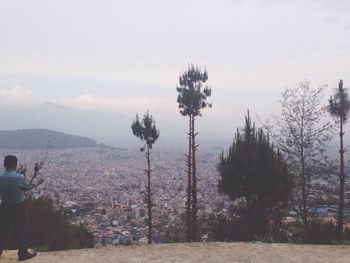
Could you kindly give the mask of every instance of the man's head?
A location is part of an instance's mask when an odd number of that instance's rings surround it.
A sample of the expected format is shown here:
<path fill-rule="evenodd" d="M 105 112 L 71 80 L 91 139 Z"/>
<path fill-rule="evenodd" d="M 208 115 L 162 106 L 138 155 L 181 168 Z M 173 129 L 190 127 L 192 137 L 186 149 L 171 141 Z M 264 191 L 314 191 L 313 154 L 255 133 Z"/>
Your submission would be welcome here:
<path fill-rule="evenodd" d="M 17 168 L 17 161 L 18 161 L 17 157 L 10 155 L 9 155 L 5 157 L 4 161 L 4 165 L 7 171 L 8 170 L 16 170 Z"/>

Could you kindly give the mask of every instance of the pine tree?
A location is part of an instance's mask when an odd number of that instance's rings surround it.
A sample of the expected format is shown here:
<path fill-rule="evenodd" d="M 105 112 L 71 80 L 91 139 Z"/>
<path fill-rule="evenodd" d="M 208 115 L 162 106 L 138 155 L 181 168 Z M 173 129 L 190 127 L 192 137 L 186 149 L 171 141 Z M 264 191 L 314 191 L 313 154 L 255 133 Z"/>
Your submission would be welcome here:
<path fill-rule="evenodd" d="M 269 221 L 280 217 L 275 215 L 281 215 L 290 203 L 292 194 L 293 184 L 293 175 L 288 171 L 287 164 L 283 159 L 281 153 L 271 144 L 267 135 L 266 136 L 261 128 L 257 130 L 252 122 L 248 110 L 248 114 L 245 119 L 245 126 L 243 130 L 243 134 L 237 129 L 232 146 L 230 147 L 227 155 L 221 154 L 218 169 L 220 176 L 218 187 L 220 191 L 228 195 L 232 201 L 241 201 L 244 205 L 243 212 L 244 221 L 246 224 L 247 240 L 252 240 L 255 235 L 267 234 L 268 224 Z"/>
<path fill-rule="evenodd" d="M 188 70 L 179 76 L 179 85 L 176 89 L 178 93 L 177 100 L 181 115 L 189 117 L 189 125 L 188 138 L 189 142 L 188 155 L 186 156 L 188 184 L 187 187 L 187 200 L 186 205 L 187 223 L 186 221 L 187 229 L 187 237 L 188 241 L 197 241 L 197 178 L 196 155 L 196 151 L 198 147 L 196 143 L 196 137 L 198 134 L 195 130 L 195 121 L 196 117 L 201 116 L 202 109 L 213 106 L 205 100 L 211 96 L 211 89 L 205 84 L 208 79 L 208 75 L 206 69 L 202 72 L 199 66 L 189 65 Z"/>
<path fill-rule="evenodd" d="M 339 149 L 340 157 L 340 172 L 339 177 L 340 181 L 339 188 L 339 194 L 338 217 L 338 235 L 341 240 L 343 235 L 344 203 L 344 186 L 345 182 L 344 159 L 344 151 L 345 153 L 343 142 L 343 137 L 345 133 L 343 130 L 343 127 L 346 123 L 349 117 L 350 107 L 350 102 L 348 93 L 347 89 L 343 88 L 343 80 L 339 80 L 338 88 L 334 95 L 334 99 L 332 96 L 329 100 L 328 110 L 331 116 L 335 117 L 339 121 L 340 133 L 339 131 L 340 143 L 340 151 Z"/>
<path fill-rule="evenodd" d="M 147 205 L 148 213 L 148 243 L 152 245 L 152 227 L 153 229 L 152 221 L 152 208 L 154 205 L 153 200 L 154 192 L 151 188 L 151 168 L 150 161 L 151 163 L 150 155 L 150 151 L 153 145 L 159 137 L 159 130 L 156 128 L 155 121 L 148 111 L 144 115 L 142 120 L 140 120 L 137 114 L 134 122 L 133 122 L 131 127 L 133 134 L 141 140 L 144 144 L 140 149 L 142 152 L 145 151 L 146 159 L 147 163 L 147 167 L 144 171 L 147 177 L 147 182 L 146 191 L 142 191 L 142 196 L 143 194 L 145 204 Z"/>

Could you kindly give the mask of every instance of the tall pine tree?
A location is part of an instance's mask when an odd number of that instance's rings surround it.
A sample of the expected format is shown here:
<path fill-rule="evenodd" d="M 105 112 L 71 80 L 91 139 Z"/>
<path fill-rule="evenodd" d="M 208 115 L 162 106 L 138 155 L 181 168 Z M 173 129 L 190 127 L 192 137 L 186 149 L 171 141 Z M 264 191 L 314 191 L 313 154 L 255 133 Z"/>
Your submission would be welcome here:
<path fill-rule="evenodd" d="M 197 179 L 196 156 L 196 150 L 198 146 L 196 143 L 196 137 L 198 133 L 195 130 L 195 118 L 202 115 L 202 109 L 209 107 L 211 107 L 211 103 L 207 102 L 207 98 L 211 96 L 211 88 L 205 84 L 208 79 L 208 75 L 206 70 L 202 71 L 198 66 L 189 65 L 188 70 L 179 76 L 179 85 L 176 89 L 178 93 L 177 100 L 181 115 L 189 117 L 189 125 L 188 138 L 189 142 L 187 160 L 187 174 L 188 178 L 186 211 L 187 217 L 187 237 L 188 241 L 196 241 L 198 237 L 197 236 Z"/>
<path fill-rule="evenodd" d="M 133 134 L 141 140 L 145 144 L 139 149 L 143 152 L 144 150 L 146 153 L 147 168 L 144 171 L 147 177 L 147 182 L 146 191 L 142 191 L 142 196 L 143 194 L 145 204 L 147 205 L 148 213 L 148 243 L 152 245 L 152 230 L 153 226 L 152 221 L 152 208 L 154 205 L 153 200 L 154 192 L 151 188 L 151 178 L 150 151 L 153 145 L 159 137 L 159 131 L 156 127 L 155 122 L 152 116 L 148 111 L 144 115 L 142 120 L 139 119 L 138 115 L 136 115 L 136 118 L 131 127 Z"/>
<path fill-rule="evenodd" d="M 339 80 L 338 88 L 335 93 L 329 100 L 328 110 L 331 116 L 335 117 L 338 121 L 340 130 L 339 134 L 340 140 L 340 147 L 339 151 L 340 155 L 340 172 L 339 177 L 340 181 L 339 186 L 339 194 L 338 217 L 338 233 L 339 239 L 342 239 L 343 233 L 344 209 L 344 188 L 345 182 L 344 159 L 344 151 L 345 153 L 343 142 L 343 137 L 345 133 L 343 127 L 346 123 L 349 117 L 350 107 L 350 103 L 349 96 L 347 90 L 343 86 L 343 80 Z"/>

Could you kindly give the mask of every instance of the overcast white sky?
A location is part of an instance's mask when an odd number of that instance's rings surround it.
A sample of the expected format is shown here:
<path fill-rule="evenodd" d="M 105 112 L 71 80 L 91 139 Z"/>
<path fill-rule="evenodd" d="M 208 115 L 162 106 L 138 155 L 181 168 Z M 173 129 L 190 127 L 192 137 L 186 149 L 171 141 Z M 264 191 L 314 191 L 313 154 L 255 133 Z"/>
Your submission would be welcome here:
<path fill-rule="evenodd" d="M 265 115 L 276 112 L 279 107 L 278 98 L 283 87 L 296 85 L 298 81 L 309 79 L 312 85 L 328 84 L 327 98 L 340 79 L 344 79 L 345 86 L 350 87 L 350 0 L 207 0 L 130 0 L 126 1 L 110 0 L 0 0 L 0 104 L 33 105 L 49 101 L 73 107 L 95 109 L 100 111 L 124 113 L 130 116 L 149 108 L 158 119 L 165 119 L 167 114 L 180 119 L 177 109 L 175 89 L 179 74 L 187 68 L 188 63 L 194 63 L 208 70 L 212 94 L 213 109 L 203 112 L 206 119 L 220 123 L 241 120 L 247 108 L 251 109 L 252 115 L 258 114 Z"/>

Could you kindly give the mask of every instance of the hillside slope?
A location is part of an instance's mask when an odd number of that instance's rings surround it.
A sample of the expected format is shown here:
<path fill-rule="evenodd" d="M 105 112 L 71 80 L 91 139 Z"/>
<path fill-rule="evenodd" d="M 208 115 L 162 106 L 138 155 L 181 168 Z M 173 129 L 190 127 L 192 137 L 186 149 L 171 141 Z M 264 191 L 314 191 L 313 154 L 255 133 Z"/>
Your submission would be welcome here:
<path fill-rule="evenodd" d="M 195 243 L 193 244 L 175 244 L 153 245 L 122 247 L 109 247 L 98 249 L 75 250 L 55 252 L 41 253 L 34 259 L 27 261 L 33 263 L 57 263 L 61 262 L 68 263 L 140 263 L 173 263 L 177 262 L 182 263 L 224 263 L 228 262 L 232 263 L 236 262 L 245 263 L 290 263 L 288 262 L 327 263 L 350 262 L 350 246 L 326 246 L 304 245 L 277 244 L 227 243 Z M 0 261 L 5 263 L 16 262 L 16 251 L 7 251 L 0 257 Z"/>
<path fill-rule="evenodd" d="M 100 139 L 101 137 L 108 136 L 118 137 L 130 133 L 129 129 L 132 119 L 120 114 L 108 113 L 86 110 L 82 110 L 71 108 L 56 104 L 50 103 L 45 103 L 35 108 L 15 107 L 0 105 L 0 130 L 29 129 L 35 129 L 37 128 L 61 131 L 68 134 L 74 134 L 84 136 L 95 139 Z"/>
<path fill-rule="evenodd" d="M 0 129 L 0 148 L 5 149 L 30 149 L 47 148 L 48 145 L 54 148 L 67 148 L 90 147 L 94 147 L 97 145 L 95 140 L 90 139 L 85 137 L 70 135 L 60 132 L 50 130 L 42 129 L 21 129 L 23 130 L 1 131 Z"/>

